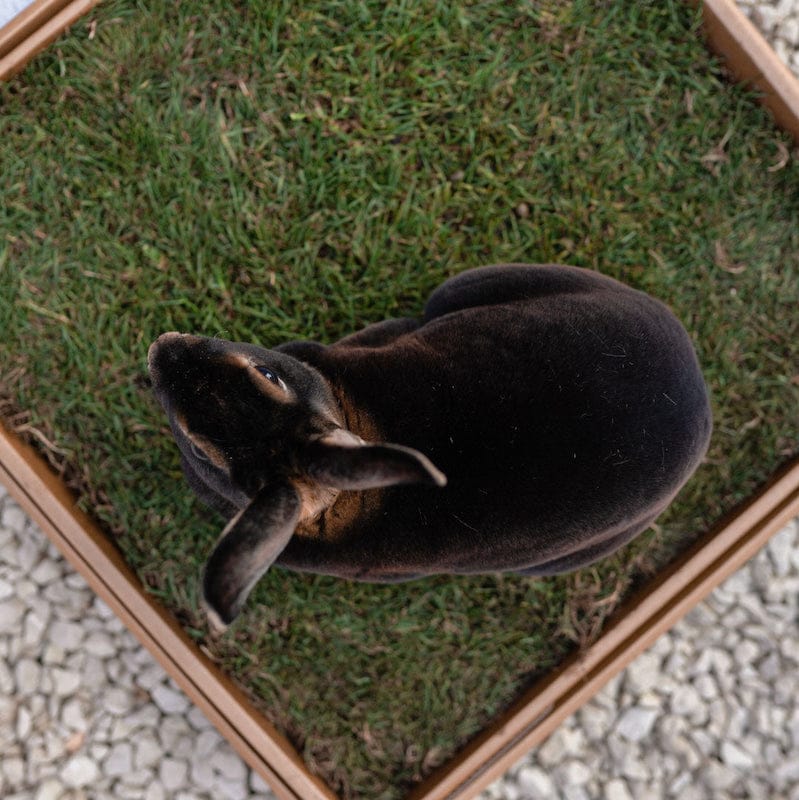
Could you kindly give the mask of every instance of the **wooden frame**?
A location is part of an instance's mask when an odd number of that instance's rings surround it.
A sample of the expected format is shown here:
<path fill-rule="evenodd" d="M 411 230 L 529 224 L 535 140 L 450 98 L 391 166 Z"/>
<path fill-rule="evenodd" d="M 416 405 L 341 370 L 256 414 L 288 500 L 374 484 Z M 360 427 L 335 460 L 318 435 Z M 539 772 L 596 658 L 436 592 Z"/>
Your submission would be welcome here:
<path fill-rule="evenodd" d="M 757 89 L 760 93 L 761 102 L 771 111 L 777 124 L 792 134 L 799 143 L 799 81 L 781 60 L 755 27 L 732 0 L 704 0 L 702 4 L 704 29 L 711 48 L 721 56 L 736 79 Z"/>
<path fill-rule="evenodd" d="M 408 800 L 464 800 L 474 796 L 532 747 L 544 740 L 554 729 L 736 569 L 753 556 L 772 534 L 799 513 L 799 460 L 775 478 L 764 490 L 701 539 L 695 546 L 616 613 L 597 642 L 531 688 L 457 756 L 412 791 Z M 37 454 L 12 434 L 0 428 L 0 481 L 101 597 L 231 743 L 248 764 L 270 784 L 278 797 L 294 800 L 335 800 L 333 792 L 311 773 L 285 738 L 253 708 L 244 693 L 195 645 L 171 617 L 148 595 L 114 546 L 87 515 L 78 510 L 73 497 Z M 733 74 L 757 87 L 778 122 L 799 140 L 799 84 L 731 0 L 706 0 L 703 7 L 709 43 L 726 58 Z M 10 75 L 82 13 L 90 9 L 97 0 L 39 0 L 0 31 L 0 79 Z"/>
<path fill-rule="evenodd" d="M 100 0 L 34 0 L 31 4 L 0 29 L 0 80 L 7 80 L 18 72 L 39 52 L 58 37 L 79 18 L 89 12 Z"/>

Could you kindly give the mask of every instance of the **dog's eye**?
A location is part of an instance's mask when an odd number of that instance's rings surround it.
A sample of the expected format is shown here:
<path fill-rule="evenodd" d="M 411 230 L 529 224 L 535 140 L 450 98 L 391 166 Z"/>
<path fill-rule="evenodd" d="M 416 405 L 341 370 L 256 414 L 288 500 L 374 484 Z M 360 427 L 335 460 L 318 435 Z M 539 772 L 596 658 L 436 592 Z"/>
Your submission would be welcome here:
<path fill-rule="evenodd" d="M 262 366 L 256 366 L 256 370 L 274 384 L 280 386 L 282 382 L 279 376 L 272 370 L 266 367 Z"/>

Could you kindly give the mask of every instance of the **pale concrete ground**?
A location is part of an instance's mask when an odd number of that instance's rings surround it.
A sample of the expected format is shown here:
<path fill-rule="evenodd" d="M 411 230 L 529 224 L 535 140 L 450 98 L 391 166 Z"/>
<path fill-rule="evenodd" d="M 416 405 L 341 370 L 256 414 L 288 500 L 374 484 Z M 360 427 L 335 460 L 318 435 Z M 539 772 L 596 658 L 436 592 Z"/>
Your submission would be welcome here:
<path fill-rule="evenodd" d="M 600 800 L 649 800 L 678 797 L 682 800 L 799 800 L 799 527 L 795 520 L 750 562 L 537 748 L 484 793 L 485 800 Z M 12 800 L 74 800 L 112 798 L 135 800 L 219 800 L 273 796 L 90 590 L 4 492 L 0 493 L 0 796 Z M 799 74 L 799 0 L 759 3 L 743 1 L 780 54 Z M 0 0 L 0 26 L 3 12 L 10 0 Z"/>

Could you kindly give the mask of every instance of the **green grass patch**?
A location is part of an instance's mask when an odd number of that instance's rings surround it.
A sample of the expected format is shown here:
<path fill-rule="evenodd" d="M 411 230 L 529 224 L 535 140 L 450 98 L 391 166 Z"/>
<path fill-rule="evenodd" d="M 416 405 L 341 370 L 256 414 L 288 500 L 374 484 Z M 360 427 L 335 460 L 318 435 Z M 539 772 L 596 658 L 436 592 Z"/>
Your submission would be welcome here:
<path fill-rule="evenodd" d="M 528 683 L 593 636 L 624 590 L 650 575 L 797 452 L 799 409 L 799 165 L 791 144 L 747 93 L 729 83 L 700 40 L 696 12 L 679 3 L 569 2 L 320 0 L 234 3 L 108 0 L 0 92 L 0 392 L 7 416 L 49 453 L 149 587 L 296 745 L 310 766 L 345 797 L 396 798 L 474 735 Z M 384 317 L 419 313 L 426 295 L 446 277 L 468 267 L 504 261 L 561 262 L 594 268 L 647 290 L 670 304 L 691 333 L 712 391 L 716 428 L 708 459 L 658 525 L 616 556 L 577 575 L 538 581 L 512 577 L 436 578 L 398 586 L 372 586 L 272 570 L 257 588 L 241 620 L 220 643 L 209 642 L 197 606 L 197 577 L 222 522 L 190 497 L 165 420 L 146 386 L 147 345 L 162 331 L 174 329 L 272 345 L 298 337 L 330 341 Z"/>

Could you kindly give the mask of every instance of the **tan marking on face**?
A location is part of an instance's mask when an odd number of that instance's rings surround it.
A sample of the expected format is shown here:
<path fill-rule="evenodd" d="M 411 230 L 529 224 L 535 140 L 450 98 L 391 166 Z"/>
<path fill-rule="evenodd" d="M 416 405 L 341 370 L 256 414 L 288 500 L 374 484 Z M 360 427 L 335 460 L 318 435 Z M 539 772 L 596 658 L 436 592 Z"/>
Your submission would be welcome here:
<path fill-rule="evenodd" d="M 173 415 L 173 417 L 183 435 L 188 436 L 189 429 L 184 416 L 182 412 L 176 411 Z"/>
<path fill-rule="evenodd" d="M 228 464 L 223 452 L 205 438 L 194 433 L 190 430 L 183 414 L 178 412 L 173 416 L 176 422 L 183 435 L 198 449 L 207 457 L 211 464 L 226 472 L 229 471 Z"/>
<path fill-rule="evenodd" d="M 228 353 L 223 356 L 224 362 L 237 367 L 247 370 L 256 387 L 273 399 L 282 403 L 290 403 L 296 399 L 292 390 L 281 380 L 281 386 L 276 385 L 257 370 L 255 362 L 250 357 L 234 353 Z"/>
<path fill-rule="evenodd" d="M 226 472 L 228 471 L 228 464 L 223 452 L 203 437 L 187 433 L 188 440 L 203 453 L 214 466 Z"/>
<path fill-rule="evenodd" d="M 250 357 L 235 353 L 228 352 L 221 355 L 221 360 L 223 363 L 238 367 L 245 369 L 248 369 L 254 365 Z"/>

